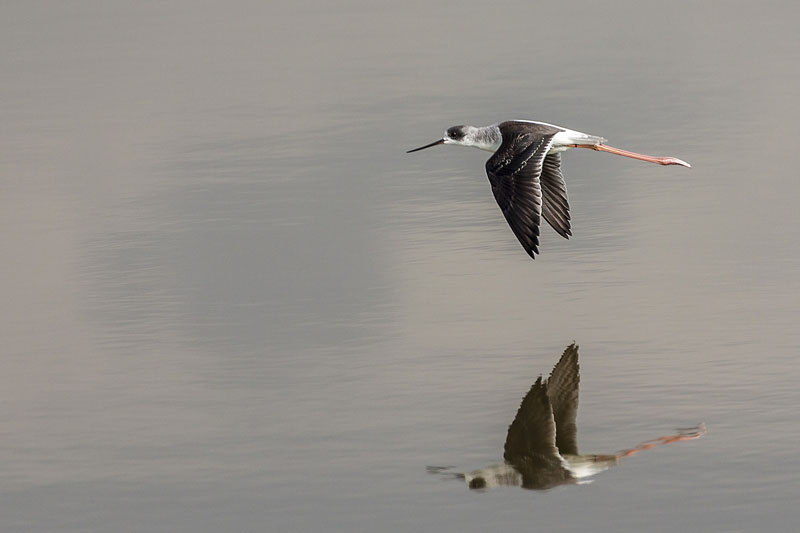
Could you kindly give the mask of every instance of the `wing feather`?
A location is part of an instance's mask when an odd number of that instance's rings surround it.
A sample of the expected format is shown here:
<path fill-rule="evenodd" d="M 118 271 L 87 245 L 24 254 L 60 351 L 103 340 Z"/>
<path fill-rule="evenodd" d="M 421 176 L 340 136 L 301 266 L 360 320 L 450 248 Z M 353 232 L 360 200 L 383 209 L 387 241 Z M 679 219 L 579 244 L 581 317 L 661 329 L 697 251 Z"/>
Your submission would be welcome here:
<path fill-rule="evenodd" d="M 543 205 L 542 214 L 544 218 L 553 229 L 563 237 L 568 239 L 572 235 L 571 230 L 568 195 L 564 178 L 560 166 L 561 161 L 560 153 L 546 155 L 542 166 L 541 185 L 543 196 Z"/>
<path fill-rule="evenodd" d="M 546 155 L 552 145 L 554 134 L 542 135 L 523 132 L 504 139 L 499 149 L 486 163 L 486 169 L 494 196 L 513 232 L 528 254 L 534 259 L 538 250 L 543 201 L 543 195 L 540 179 Z"/>

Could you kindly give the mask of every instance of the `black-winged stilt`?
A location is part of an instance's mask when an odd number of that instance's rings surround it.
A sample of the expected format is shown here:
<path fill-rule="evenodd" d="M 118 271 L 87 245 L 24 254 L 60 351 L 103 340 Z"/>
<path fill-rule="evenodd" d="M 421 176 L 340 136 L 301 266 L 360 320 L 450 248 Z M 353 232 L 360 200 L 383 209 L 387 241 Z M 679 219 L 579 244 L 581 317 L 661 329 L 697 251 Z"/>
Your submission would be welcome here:
<path fill-rule="evenodd" d="M 533 259 L 539 251 L 539 228 L 542 216 L 563 238 L 571 236 L 570 211 L 566 186 L 561 169 L 560 153 L 571 148 L 587 148 L 665 165 L 691 166 L 684 161 L 671 157 L 655 157 L 622 150 L 606 145 L 604 138 L 541 122 L 514 120 L 484 127 L 460 125 L 448 128 L 443 138 L 424 146 L 408 151 L 410 153 L 441 144 L 450 144 L 474 147 L 495 153 L 486 163 L 486 171 L 495 197 L 506 219 L 525 250 Z"/>

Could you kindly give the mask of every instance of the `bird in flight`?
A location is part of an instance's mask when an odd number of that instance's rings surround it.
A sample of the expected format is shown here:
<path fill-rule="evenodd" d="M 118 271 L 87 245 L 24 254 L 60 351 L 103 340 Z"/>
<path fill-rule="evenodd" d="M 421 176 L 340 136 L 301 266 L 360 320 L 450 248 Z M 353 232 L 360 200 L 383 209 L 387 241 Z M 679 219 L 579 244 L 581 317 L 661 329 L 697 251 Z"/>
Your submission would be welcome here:
<path fill-rule="evenodd" d="M 483 127 L 477 127 L 465 125 L 454 126 L 446 130 L 444 137 L 434 142 L 407 152 L 411 153 L 441 144 L 449 144 L 473 147 L 494 153 L 486 163 L 486 170 L 494 196 L 512 230 L 528 254 L 533 259 L 538 252 L 541 218 L 543 217 L 558 234 L 567 239 L 571 236 L 570 211 L 566 185 L 561 170 L 561 152 L 571 148 L 587 148 L 665 165 L 691 166 L 684 161 L 673 157 L 658 157 L 640 154 L 608 146 L 604 138 L 541 122 L 522 120 L 513 120 Z"/>

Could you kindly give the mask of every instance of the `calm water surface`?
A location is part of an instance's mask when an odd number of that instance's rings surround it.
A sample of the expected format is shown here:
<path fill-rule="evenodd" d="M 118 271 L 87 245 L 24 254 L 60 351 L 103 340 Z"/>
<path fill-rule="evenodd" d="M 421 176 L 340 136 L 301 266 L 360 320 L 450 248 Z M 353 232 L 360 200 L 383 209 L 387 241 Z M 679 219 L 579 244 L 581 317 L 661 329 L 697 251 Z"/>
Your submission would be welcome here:
<path fill-rule="evenodd" d="M 88 2 L 21 2 L 0 8 L 0 249 L 0 338 L 0 515 L 4 531 L 677 531 L 792 531 L 800 518 L 799 464 L 800 230 L 796 149 L 800 79 L 799 9 L 794 3 L 587 3 L 555 4 L 461 2 L 457 9 L 429 2 L 237 3 L 216 6 L 186 2 L 116 4 Z M 538 119 L 607 137 L 614 146 L 686 159 L 694 168 L 661 167 L 590 151 L 571 151 L 562 158 L 573 210 L 574 238 L 566 242 L 544 227 L 540 258 L 530 262 L 504 221 L 483 174 L 486 153 L 449 147 L 407 155 L 403 151 L 434 140 L 450 124 L 486 124 L 510 118 Z M 432 465 L 467 472 L 500 461 L 506 432 L 524 393 L 574 339 L 581 345 L 580 444 L 586 451 L 613 451 L 703 421 L 710 430 L 703 438 L 638 453 L 590 484 L 541 492 L 502 488 L 478 493 L 425 469 Z"/>

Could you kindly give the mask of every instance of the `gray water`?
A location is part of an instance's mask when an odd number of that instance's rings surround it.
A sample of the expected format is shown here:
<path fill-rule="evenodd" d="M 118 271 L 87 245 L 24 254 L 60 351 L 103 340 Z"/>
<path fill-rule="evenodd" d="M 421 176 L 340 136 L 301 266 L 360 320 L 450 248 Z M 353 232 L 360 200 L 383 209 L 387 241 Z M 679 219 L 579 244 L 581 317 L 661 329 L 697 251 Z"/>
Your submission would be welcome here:
<path fill-rule="evenodd" d="M 732 2 L 399 3 L 122 2 L 7 2 L 0 10 L 0 294 L 0 519 L 3 531 L 758 531 L 793 531 L 800 519 L 799 465 L 800 223 L 796 141 L 800 132 L 800 44 L 797 3 Z M 403 151 L 433 141 L 451 124 L 486 124 L 512 118 L 541 120 L 606 137 L 614 147 L 687 159 L 694 168 L 662 167 L 584 149 L 562 156 L 572 206 L 574 238 L 566 242 L 545 226 L 538 260 L 529 260 L 502 218 L 484 175 L 485 152 L 444 146 L 409 155 Z M 426 467 L 468 471 L 502 461 L 504 436 L 523 395 L 574 339 L 581 347 L 580 447 L 604 454 L 705 421 L 707 435 L 632 455 L 588 484 L 537 492 L 507 487 L 477 492 Z"/>

